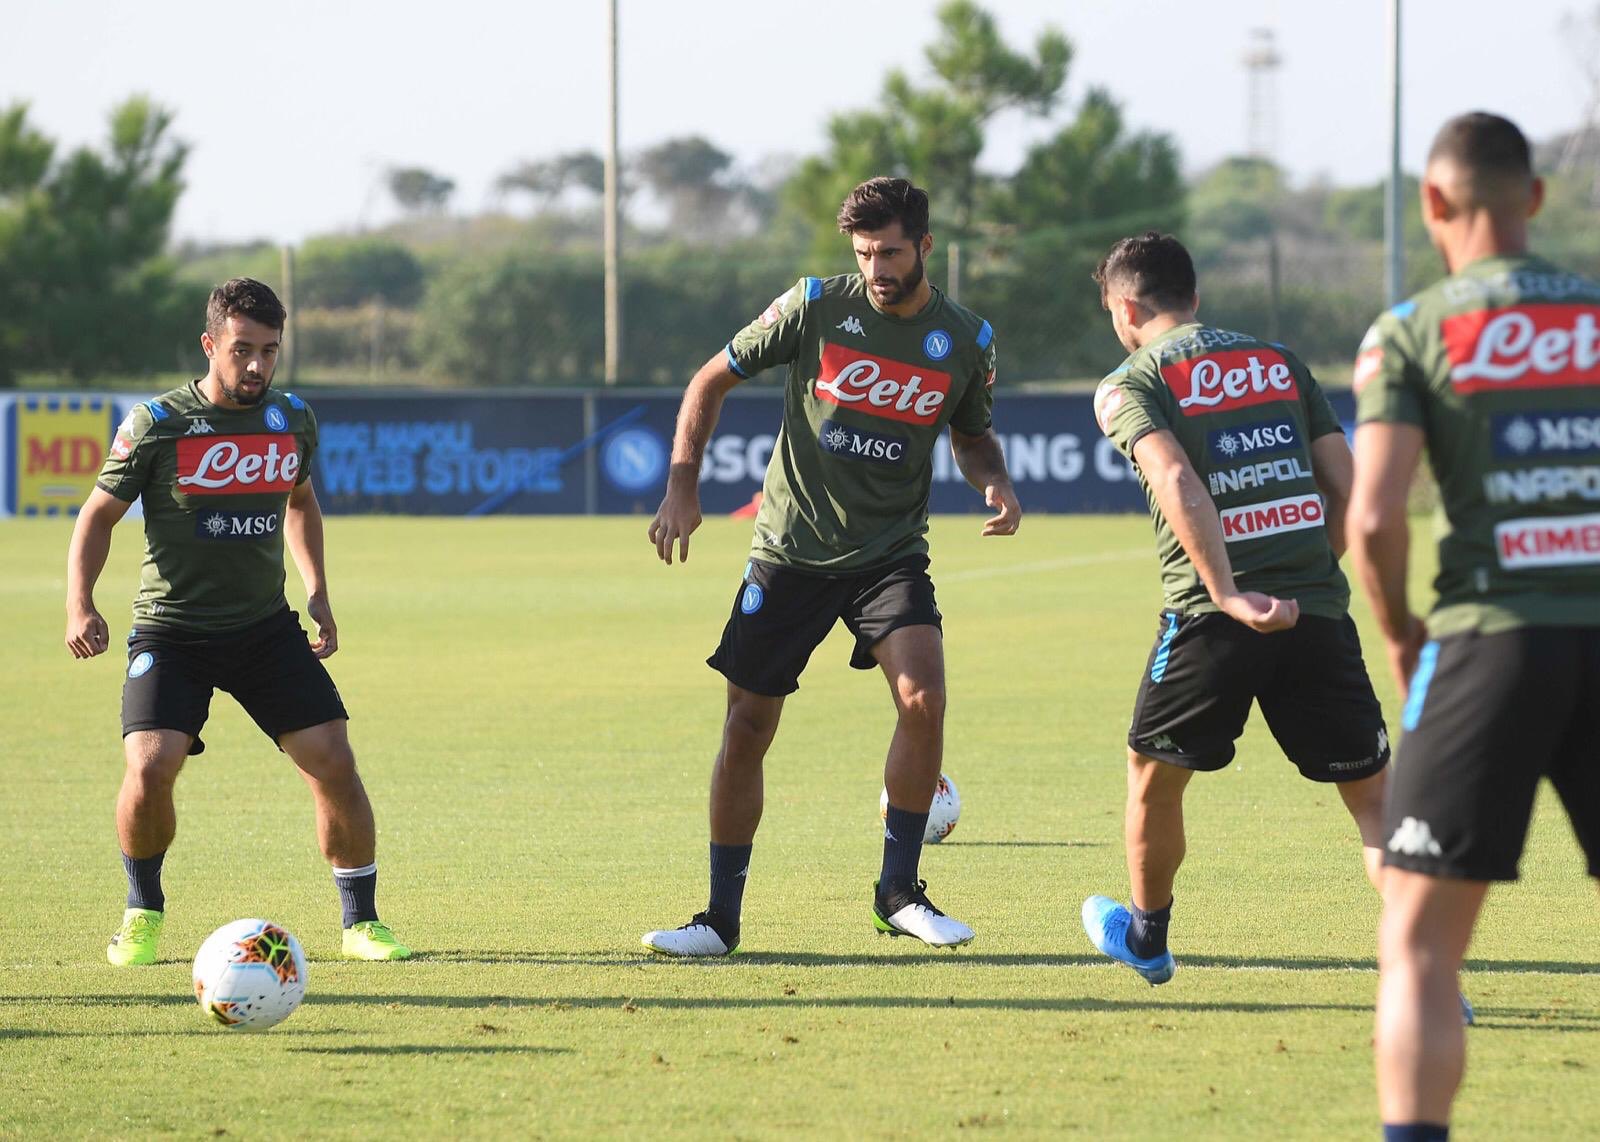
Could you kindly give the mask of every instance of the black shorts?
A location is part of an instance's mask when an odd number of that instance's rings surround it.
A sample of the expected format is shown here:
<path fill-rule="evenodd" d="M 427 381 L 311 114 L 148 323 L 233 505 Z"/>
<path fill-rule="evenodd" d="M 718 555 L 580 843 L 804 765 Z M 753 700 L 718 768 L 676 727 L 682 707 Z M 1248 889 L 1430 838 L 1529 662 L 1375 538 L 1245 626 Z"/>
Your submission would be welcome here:
<path fill-rule="evenodd" d="M 942 617 L 937 609 L 927 556 L 918 554 L 860 573 L 836 576 L 802 572 L 758 561 L 748 562 L 718 649 L 706 662 L 735 685 L 758 694 L 777 697 L 794 692 L 810 655 L 841 618 L 857 640 L 849 664 L 858 669 L 872 669 L 876 664 L 871 648 L 896 628 L 927 624 L 942 629 Z"/>
<path fill-rule="evenodd" d="M 1403 733 L 1387 807 L 1385 864 L 1433 876 L 1474 880 L 1515 880 L 1540 777 L 1549 776 L 1569 816 L 1593 876 L 1600 876 L 1600 628 L 1531 627 L 1495 634 L 1465 633 L 1425 644 L 1402 716 Z"/>
<path fill-rule="evenodd" d="M 1367 674 L 1355 625 L 1347 615 L 1339 620 L 1305 614 L 1292 629 L 1261 634 L 1223 614 L 1162 611 L 1155 643 L 1137 698 L 1127 744 L 1139 753 L 1185 768 L 1209 772 L 1225 767 L 1235 755 L 1234 743 L 1243 731 L 1253 701 L 1257 702 L 1276 741 L 1305 777 L 1321 782 L 1343 782 L 1369 777 L 1385 767 L 1391 754 L 1381 709 Z"/>
<path fill-rule="evenodd" d="M 294 612 L 288 608 L 252 626 L 218 635 L 161 627 L 135 627 L 129 635 L 127 669 L 122 701 L 122 735 L 142 730 L 176 730 L 196 738 L 189 751 L 196 755 L 205 749 L 198 736 L 206 721 L 214 688 L 231 693 L 266 735 L 276 741 L 284 734 L 349 716 L 323 663 L 316 658 Z"/>

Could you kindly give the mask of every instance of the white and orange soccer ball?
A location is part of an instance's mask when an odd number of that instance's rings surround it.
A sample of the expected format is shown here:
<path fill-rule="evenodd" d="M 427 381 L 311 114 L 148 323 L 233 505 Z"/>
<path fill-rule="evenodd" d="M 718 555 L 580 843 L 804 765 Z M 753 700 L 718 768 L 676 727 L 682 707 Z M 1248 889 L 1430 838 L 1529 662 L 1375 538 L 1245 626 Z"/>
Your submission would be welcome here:
<path fill-rule="evenodd" d="M 938 844 L 948 837 L 955 828 L 961 812 L 961 799 L 953 781 L 941 773 L 930 808 L 924 836 L 924 844 Z M 888 795 L 886 787 L 880 795 L 880 818 L 887 819 Z"/>
<path fill-rule="evenodd" d="M 193 964 L 193 986 L 198 1003 L 212 1020 L 231 1031 L 256 1031 L 276 1026 L 296 1010 L 304 995 L 307 973 L 305 958 L 298 940 L 284 928 L 264 919 L 239 919 L 217 929 L 201 945 Z"/>

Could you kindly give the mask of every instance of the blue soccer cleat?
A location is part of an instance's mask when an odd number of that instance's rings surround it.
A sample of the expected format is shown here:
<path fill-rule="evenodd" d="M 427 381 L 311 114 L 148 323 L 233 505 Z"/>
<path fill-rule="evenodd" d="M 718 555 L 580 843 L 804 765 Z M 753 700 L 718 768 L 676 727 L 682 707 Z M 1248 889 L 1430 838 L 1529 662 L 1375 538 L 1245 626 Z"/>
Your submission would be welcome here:
<path fill-rule="evenodd" d="M 1464 1025 L 1469 1027 L 1475 1025 L 1475 1012 L 1472 1005 L 1463 992 L 1459 994 L 1459 999 Z"/>
<path fill-rule="evenodd" d="M 1082 922 L 1087 935 L 1100 952 L 1131 967 L 1152 986 L 1163 984 L 1174 976 L 1177 964 L 1170 952 L 1164 952 L 1159 956 L 1146 958 L 1137 956 L 1128 948 L 1126 938 L 1131 916 L 1127 908 L 1107 897 L 1096 895 L 1085 899 L 1082 909 Z"/>

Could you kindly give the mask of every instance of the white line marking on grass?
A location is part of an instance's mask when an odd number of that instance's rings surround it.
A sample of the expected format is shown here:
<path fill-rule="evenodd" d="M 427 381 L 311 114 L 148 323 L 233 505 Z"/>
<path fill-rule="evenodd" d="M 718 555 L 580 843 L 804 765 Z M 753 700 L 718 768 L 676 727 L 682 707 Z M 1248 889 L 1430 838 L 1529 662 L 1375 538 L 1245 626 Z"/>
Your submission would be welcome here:
<path fill-rule="evenodd" d="M 1062 557 L 1057 559 L 974 569 L 936 575 L 936 582 L 943 583 L 977 580 L 1003 576 L 1020 575 L 1150 557 L 1153 551 L 1147 547 L 1087 555 Z"/>

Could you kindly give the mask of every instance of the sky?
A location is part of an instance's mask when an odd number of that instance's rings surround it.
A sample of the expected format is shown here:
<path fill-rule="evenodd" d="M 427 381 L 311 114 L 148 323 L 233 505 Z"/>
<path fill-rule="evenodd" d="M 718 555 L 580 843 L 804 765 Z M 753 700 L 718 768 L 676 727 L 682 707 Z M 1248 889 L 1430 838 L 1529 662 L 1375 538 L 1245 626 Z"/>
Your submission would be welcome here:
<path fill-rule="evenodd" d="M 471 213 L 492 205 L 495 178 L 522 160 L 605 146 L 607 0 L 386 0 L 289 0 L 241 9 L 183 0 L 136 5 L 102 0 L 17 0 L 0 27 L 0 107 L 26 101 L 33 125 L 68 147 L 101 141 L 109 109 L 132 93 L 145 93 L 176 112 L 175 133 L 192 147 L 174 230 L 180 240 L 296 242 L 312 234 L 380 225 L 396 216 L 381 183 L 390 166 L 423 166 L 457 182 L 452 210 Z M 1076 47 L 1063 106 L 1068 114 L 1090 86 L 1105 86 L 1121 102 L 1130 127 L 1172 134 L 1191 173 L 1247 148 L 1247 76 L 1241 61 L 1252 28 L 1273 28 L 1282 63 L 1275 75 L 1276 155 L 1294 179 L 1371 184 L 1388 163 L 1386 0 L 1141 0 L 987 0 L 1007 40 L 1019 47 L 1053 24 Z M 624 151 L 699 133 L 753 169 L 766 154 L 802 155 L 821 148 L 830 114 L 874 105 L 889 68 L 926 75 L 923 52 L 935 29 L 933 0 L 815 0 L 786 4 L 728 0 L 620 0 L 620 131 Z M 1402 129 L 1404 162 L 1416 169 L 1437 126 L 1452 114 L 1478 107 L 1508 114 L 1534 139 L 1578 126 L 1589 95 L 1563 15 L 1597 12 L 1596 0 L 1404 0 Z M 1051 125 L 1012 116 L 995 123 L 982 161 L 986 169 L 1008 173 Z"/>

